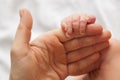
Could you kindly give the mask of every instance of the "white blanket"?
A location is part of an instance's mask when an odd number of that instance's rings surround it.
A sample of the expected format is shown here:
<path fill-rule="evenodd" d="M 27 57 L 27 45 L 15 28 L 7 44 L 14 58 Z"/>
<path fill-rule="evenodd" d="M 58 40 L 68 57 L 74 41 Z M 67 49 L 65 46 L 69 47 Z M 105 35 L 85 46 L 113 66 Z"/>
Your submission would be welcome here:
<path fill-rule="evenodd" d="M 92 14 L 96 16 L 97 18 L 97 23 L 101 24 L 104 28 L 108 29 L 111 31 L 114 38 L 120 39 L 119 28 L 120 30 L 120 0 L 0 0 L 0 80 L 8 80 L 9 76 L 10 64 L 10 50 L 12 42 L 13 41 L 17 26 L 18 26 L 19 20 L 19 9 L 22 8 L 26 8 L 30 10 L 33 16 L 34 21 L 32 33 L 32 38 L 33 40 L 36 36 L 41 35 L 45 32 L 59 27 L 62 19 L 67 16 L 74 13 L 83 13 Z M 70 80 L 70 76 L 68 79 Z"/>

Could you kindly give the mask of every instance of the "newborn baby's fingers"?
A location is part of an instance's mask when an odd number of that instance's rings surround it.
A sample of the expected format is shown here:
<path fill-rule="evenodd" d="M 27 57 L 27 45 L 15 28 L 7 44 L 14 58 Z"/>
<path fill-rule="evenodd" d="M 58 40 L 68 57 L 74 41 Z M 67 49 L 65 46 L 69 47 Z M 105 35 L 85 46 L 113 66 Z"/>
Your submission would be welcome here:
<path fill-rule="evenodd" d="M 87 24 L 93 24 L 95 22 L 96 18 L 95 17 L 91 15 L 81 14 L 80 17 L 80 26 L 79 30 L 80 34 L 85 34 L 87 26 Z"/>
<path fill-rule="evenodd" d="M 86 18 L 88 18 L 87 22 L 88 24 L 95 23 L 96 19 L 96 17 L 92 15 L 88 15 L 88 17 Z"/>
<path fill-rule="evenodd" d="M 62 29 L 66 36 L 69 37 L 70 37 L 70 36 L 72 33 L 73 32 L 72 27 L 72 16 L 68 16 L 70 17 L 66 17 L 65 20 L 64 18 L 61 24 Z"/>
<path fill-rule="evenodd" d="M 62 21 L 61 26 L 63 31 L 67 37 L 79 37 L 81 33 L 82 34 L 85 34 L 86 30 L 87 24 L 94 23 L 95 21 L 95 17 L 93 16 L 89 16 L 85 14 L 80 14 L 82 15 L 78 14 L 74 14 L 70 16 L 69 16 Z"/>
<path fill-rule="evenodd" d="M 72 18 L 72 23 L 73 35 L 79 35 L 78 32 L 79 32 L 80 20 L 80 15 L 79 14 L 75 14 L 71 16 Z"/>
<path fill-rule="evenodd" d="M 63 31 L 66 35 L 68 37 L 73 37 L 73 36 L 75 37 L 80 34 L 79 33 L 80 28 L 83 28 L 84 29 L 87 23 L 87 21 L 84 17 L 83 19 L 83 15 L 76 14 L 72 14 L 74 15 L 69 16 L 63 20 L 61 26 Z M 81 26 L 82 26 L 83 27 L 81 27 Z"/>
<path fill-rule="evenodd" d="M 80 24 L 79 28 L 80 26 L 79 30 L 80 34 L 85 34 L 86 29 L 87 25 L 87 18 L 88 20 L 87 15 L 81 15 L 80 18 Z"/>

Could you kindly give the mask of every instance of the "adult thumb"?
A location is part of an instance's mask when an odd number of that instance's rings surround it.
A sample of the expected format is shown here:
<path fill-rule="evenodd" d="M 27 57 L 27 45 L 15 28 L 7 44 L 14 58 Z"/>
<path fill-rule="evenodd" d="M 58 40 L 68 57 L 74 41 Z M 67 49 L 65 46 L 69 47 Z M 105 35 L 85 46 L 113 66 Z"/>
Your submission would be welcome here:
<path fill-rule="evenodd" d="M 20 23 L 17 30 L 13 45 L 14 45 L 18 48 L 20 49 L 23 48 L 28 48 L 29 47 L 29 43 L 31 35 L 32 24 L 33 20 L 32 22 L 32 17 L 29 11 L 25 9 L 21 9 L 20 12 Z"/>

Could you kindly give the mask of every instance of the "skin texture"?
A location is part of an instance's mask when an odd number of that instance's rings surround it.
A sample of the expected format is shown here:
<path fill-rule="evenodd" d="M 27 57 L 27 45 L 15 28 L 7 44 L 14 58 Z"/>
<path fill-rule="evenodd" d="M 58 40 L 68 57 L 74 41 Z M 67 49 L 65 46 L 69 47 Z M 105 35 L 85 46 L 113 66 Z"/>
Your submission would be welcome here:
<path fill-rule="evenodd" d="M 28 10 L 24 9 L 23 9 L 21 10 L 20 11 L 20 23 L 17 30 L 16 34 L 11 50 L 11 65 L 10 80 L 63 80 L 69 75 L 79 75 L 90 71 L 94 69 L 96 69 L 97 66 L 93 66 L 100 56 L 98 52 L 99 51 L 103 50 L 104 48 L 108 47 L 109 44 L 108 41 L 110 37 L 110 35 L 109 31 L 102 31 L 102 29 L 100 25 L 96 24 L 92 24 L 88 25 L 85 33 L 77 38 L 73 37 L 69 37 L 69 39 L 61 29 L 56 29 L 52 31 L 46 33 L 42 36 L 38 36 L 37 38 L 30 42 L 31 33 L 32 25 L 32 17 Z M 80 56 L 78 58 L 78 55 L 82 55 Z"/>

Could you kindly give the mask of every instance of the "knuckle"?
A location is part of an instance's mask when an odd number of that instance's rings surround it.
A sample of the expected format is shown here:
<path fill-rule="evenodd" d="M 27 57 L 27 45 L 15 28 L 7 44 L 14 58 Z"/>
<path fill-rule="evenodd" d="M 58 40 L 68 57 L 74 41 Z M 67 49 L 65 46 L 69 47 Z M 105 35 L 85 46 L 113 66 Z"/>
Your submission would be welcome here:
<path fill-rule="evenodd" d="M 68 18 L 67 16 L 66 18 L 65 18 L 61 21 L 61 25 L 67 24 Z"/>
<path fill-rule="evenodd" d="M 79 15 L 73 15 L 72 18 L 72 22 L 78 22 L 78 21 L 80 17 Z"/>
<path fill-rule="evenodd" d="M 87 23 L 87 20 L 84 19 L 80 19 L 80 23 Z"/>
<path fill-rule="evenodd" d="M 66 21 L 64 20 L 61 21 L 61 26 L 66 26 Z"/>
<path fill-rule="evenodd" d="M 17 30 L 20 31 L 26 31 L 24 32 L 28 31 L 28 32 L 32 29 L 26 26 L 21 22 L 18 27 Z"/>
<path fill-rule="evenodd" d="M 66 25 L 63 21 L 61 24 L 62 29 L 65 30 L 66 26 Z"/>
<path fill-rule="evenodd" d="M 78 21 L 78 19 L 77 18 L 73 18 L 72 20 L 72 24 L 79 22 Z"/>

